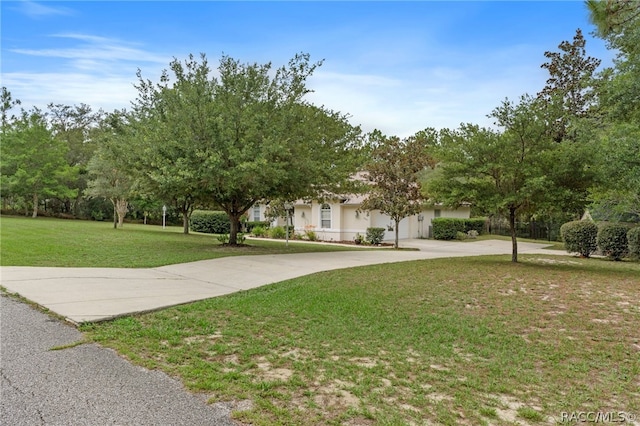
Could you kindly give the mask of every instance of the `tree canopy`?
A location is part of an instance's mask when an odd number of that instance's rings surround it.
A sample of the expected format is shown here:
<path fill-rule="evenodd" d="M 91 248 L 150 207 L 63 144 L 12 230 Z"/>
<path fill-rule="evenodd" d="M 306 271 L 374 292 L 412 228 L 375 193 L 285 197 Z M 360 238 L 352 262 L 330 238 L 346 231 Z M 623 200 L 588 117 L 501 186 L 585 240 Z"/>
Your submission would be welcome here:
<path fill-rule="evenodd" d="M 428 149 L 436 144 L 437 136 L 436 129 L 428 128 L 411 137 L 402 139 L 396 136 L 389 137 L 384 135 L 379 131 L 372 132 L 369 136 L 369 141 L 372 147 L 370 160 L 365 166 L 365 175 L 370 184 L 368 188 L 367 197 L 361 205 L 361 210 L 377 210 L 389 216 L 395 223 L 395 238 L 394 247 L 398 249 L 399 223 L 404 218 L 419 213 L 423 207 L 424 198 L 422 194 L 419 173 L 434 162 Z"/>
<path fill-rule="evenodd" d="M 544 104 L 550 132 L 556 143 L 565 140 L 576 140 L 576 131 L 575 120 L 589 115 L 596 103 L 596 93 L 594 87 L 595 72 L 601 62 L 600 60 L 586 55 L 586 42 L 580 29 L 577 29 L 572 42 L 562 41 L 558 46 L 559 52 L 548 51 L 543 54 L 549 61 L 540 66 L 549 72 L 549 77 L 538 97 Z"/>
<path fill-rule="evenodd" d="M 601 181 L 591 189 L 591 199 L 595 202 L 594 207 L 597 211 L 604 212 L 607 219 L 621 218 L 632 214 L 640 219 L 640 8 L 637 1 L 627 0 L 615 0 L 599 1 L 591 0 L 587 2 L 591 13 L 591 19 L 597 27 L 597 34 L 605 40 L 610 48 L 617 52 L 613 67 L 605 70 L 601 74 L 598 94 L 601 119 L 593 123 L 594 133 L 593 137 L 599 144 L 598 154 L 600 161 Z"/>
<path fill-rule="evenodd" d="M 129 199 L 133 196 L 135 179 L 128 165 L 129 161 L 127 148 L 131 141 L 126 127 L 123 122 L 124 118 L 121 114 L 114 113 L 104 120 L 100 129 L 94 132 L 94 136 L 99 147 L 88 162 L 87 167 L 89 178 L 84 194 L 90 197 L 103 197 L 111 201 L 114 209 L 114 228 L 117 224 L 122 227 L 128 208 Z"/>
<path fill-rule="evenodd" d="M 551 208 L 562 201 L 566 195 L 563 183 L 558 181 L 558 173 L 549 173 L 556 163 L 562 145 L 554 142 L 547 132 L 546 121 L 538 101 L 524 95 L 517 104 L 507 100 L 491 114 L 502 131 L 485 128 L 472 124 L 462 124 L 458 130 L 444 130 L 441 134 L 436 156 L 441 163 L 426 183 L 426 193 L 433 202 L 442 202 L 447 205 L 457 206 L 464 202 L 470 202 L 484 211 L 504 214 L 509 220 L 512 242 L 512 261 L 517 262 L 518 256 L 515 224 L 516 216 L 524 212 L 533 212 Z"/>
<path fill-rule="evenodd" d="M 138 88 L 139 93 L 132 120 L 136 125 L 136 138 L 141 147 L 136 158 L 136 167 L 157 196 L 169 198 L 182 203 L 185 218 L 197 203 L 208 203 L 225 210 L 231 221 L 230 245 L 236 243 L 240 217 L 259 200 L 276 198 L 292 200 L 316 194 L 337 187 L 356 169 L 351 151 L 357 146 L 360 131 L 349 124 L 345 115 L 309 104 L 304 98 L 307 93 L 306 80 L 321 63 L 311 63 L 308 54 L 298 54 L 285 65 L 273 71 L 271 64 L 244 64 L 228 56 L 223 56 L 218 67 L 218 77 L 213 77 L 204 54 L 199 60 L 192 55 L 184 63 L 174 60 L 157 85 L 140 77 Z"/>
<path fill-rule="evenodd" d="M 2 178 L 3 197 L 10 195 L 22 197 L 32 201 L 32 216 L 36 217 L 38 213 L 38 206 L 41 199 L 51 197 L 75 197 L 75 191 L 67 185 L 77 174 L 77 169 L 69 166 L 65 158 L 68 148 L 63 142 L 55 139 L 44 114 L 38 108 L 28 111 L 22 111 L 22 115 L 10 124 L 3 125 L 2 132 L 2 160 L 0 164 L 0 174 Z"/>

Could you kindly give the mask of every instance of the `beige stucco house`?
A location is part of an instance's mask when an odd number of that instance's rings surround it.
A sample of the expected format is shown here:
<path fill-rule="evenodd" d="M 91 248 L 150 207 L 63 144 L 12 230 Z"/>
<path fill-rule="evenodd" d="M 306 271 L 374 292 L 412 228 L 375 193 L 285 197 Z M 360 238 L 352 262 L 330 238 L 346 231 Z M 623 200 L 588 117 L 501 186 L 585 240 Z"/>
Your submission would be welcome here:
<path fill-rule="evenodd" d="M 294 205 L 292 220 L 296 233 L 304 234 L 305 230 L 313 230 L 319 239 L 325 241 L 353 241 L 356 234 L 366 237 L 366 230 L 370 227 L 379 227 L 387 229 L 384 240 L 392 241 L 395 237 L 394 222 L 390 217 L 376 210 L 369 212 L 358 211 L 364 198 L 360 196 L 355 196 L 351 198 L 342 198 L 331 201 L 320 202 L 299 200 Z M 424 208 L 421 214 L 411 216 L 403 219 L 399 225 L 399 239 L 418 238 L 430 238 L 431 220 L 437 217 L 470 218 L 470 205 L 464 205 L 456 209 L 449 209 L 439 206 Z M 256 204 L 249 212 L 249 220 L 254 221 L 265 220 L 265 213 L 267 206 L 263 204 Z M 277 224 L 284 226 L 285 222 L 282 218 Z"/>

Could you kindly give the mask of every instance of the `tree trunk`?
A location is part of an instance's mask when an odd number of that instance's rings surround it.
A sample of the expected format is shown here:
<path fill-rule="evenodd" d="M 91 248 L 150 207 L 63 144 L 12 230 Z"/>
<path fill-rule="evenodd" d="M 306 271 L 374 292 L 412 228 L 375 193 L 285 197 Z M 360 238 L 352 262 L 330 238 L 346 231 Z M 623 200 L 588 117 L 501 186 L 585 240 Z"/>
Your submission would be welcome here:
<path fill-rule="evenodd" d="M 118 225 L 121 229 L 122 228 L 124 219 L 125 218 L 128 206 L 128 201 L 125 199 L 118 199 L 116 201 L 118 220 Z"/>
<path fill-rule="evenodd" d="M 230 226 L 229 245 L 237 245 L 237 235 L 239 231 L 239 219 L 240 215 L 238 214 L 229 214 L 230 220 Z"/>
<path fill-rule="evenodd" d="M 400 220 L 396 219 L 395 220 L 395 239 L 394 248 L 397 249 L 399 248 L 399 224 Z"/>
<path fill-rule="evenodd" d="M 113 206 L 113 228 L 116 229 L 117 229 L 117 214 L 116 201 L 113 199 L 111 199 Z"/>
<path fill-rule="evenodd" d="M 510 229 L 512 244 L 512 262 L 518 263 L 517 241 L 516 232 L 515 220 L 516 212 L 516 208 L 510 207 L 509 221 Z"/>
<path fill-rule="evenodd" d="M 184 210 L 182 211 L 183 221 L 183 234 L 189 234 L 189 222 L 190 222 L 189 218 L 189 214 L 188 210 Z"/>
<path fill-rule="evenodd" d="M 39 199 L 37 194 L 33 194 L 33 205 L 32 218 L 36 218 L 38 213 L 38 209 Z"/>

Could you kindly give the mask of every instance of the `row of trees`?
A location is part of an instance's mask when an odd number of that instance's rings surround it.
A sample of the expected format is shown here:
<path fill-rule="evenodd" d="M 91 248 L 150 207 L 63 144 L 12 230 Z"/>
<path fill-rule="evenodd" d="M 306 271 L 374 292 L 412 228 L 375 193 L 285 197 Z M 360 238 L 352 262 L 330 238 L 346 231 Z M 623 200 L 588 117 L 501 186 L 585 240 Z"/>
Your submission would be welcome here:
<path fill-rule="evenodd" d="M 349 185 L 349 177 L 360 165 L 362 140 L 360 129 L 349 124 L 346 115 L 305 102 L 307 79 L 321 63 L 312 63 L 307 53 L 295 56 L 286 66 L 273 70 L 271 64 L 244 64 L 227 56 L 222 57 L 215 78 L 205 56 L 191 56 L 183 62 L 174 59 L 157 84 L 138 75 L 138 96 L 130 110 L 91 115 L 89 107 L 68 108 L 51 105 L 47 114 L 35 108 L 17 116 L 8 116 L 15 103 L 7 89 L 3 88 L 3 141 L 2 171 L 3 201 L 32 199 L 34 218 L 43 199 L 57 198 L 69 202 L 78 197 L 104 197 L 110 199 L 121 225 L 131 199 L 158 200 L 171 206 L 182 215 L 185 234 L 189 229 L 189 217 L 196 206 L 223 209 L 231 219 L 230 244 L 235 244 L 240 217 L 255 203 L 262 200 L 312 198 L 346 189 Z"/>
<path fill-rule="evenodd" d="M 601 61 L 586 55 L 585 40 L 579 28 L 572 41 L 562 41 L 557 52 L 545 52 L 548 61 L 541 65 L 550 74 L 546 84 L 536 96 L 524 95 L 516 102 L 507 99 L 488 116 L 494 120 L 495 128 L 483 128 L 474 124 L 463 124 L 457 129 L 445 129 L 436 133 L 428 128 L 422 135 L 422 145 L 427 144 L 429 150 L 416 160 L 420 150 L 413 147 L 419 136 L 406 139 L 388 138 L 373 148 L 371 178 L 376 184 L 366 206 L 381 209 L 397 221 L 414 212 L 415 204 L 421 200 L 455 207 L 469 201 L 477 212 L 484 215 L 501 215 L 509 219 L 512 242 L 512 261 L 517 262 L 516 218 L 521 217 L 550 219 L 563 222 L 579 217 L 588 205 L 604 220 L 640 219 L 640 7 L 632 0 L 587 1 L 597 32 L 617 54 L 613 67 L 597 72 Z M 422 170 L 421 179 L 415 170 Z"/>
<path fill-rule="evenodd" d="M 462 124 L 458 129 L 426 130 L 404 139 L 374 131 L 366 136 L 347 122 L 347 115 L 306 102 L 307 80 L 322 63 L 312 63 L 308 54 L 296 55 L 287 65 L 274 70 L 271 64 L 245 64 L 224 55 L 214 74 L 204 55 L 173 61 L 157 83 L 138 75 L 138 95 L 130 111 L 92 112 L 90 107 L 50 105 L 46 112 L 34 109 L 10 116 L 18 103 L 4 87 L 2 94 L 2 203 L 30 202 L 34 217 L 43 202 L 54 203 L 64 212 L 82 217 L 82 208 L 103 197 L 110 200 L 120 225 L 132 201 L 144 211 L 166 204 L 181 215 L 186 234 L 190 216 L 195 208 L 214 208 L 226 211 L 231 223 L 230 244 L 236 244 L 240 218 L 255 202 L 319 198 L 367 189 L 370 197 L 361 208 L 382 210 L 396 222 L 416 212 L 423 201 L 454 206 L 470 201 L 479 214 L 504 214 L 511 223 L 514 261 L 518 261 L 514 220 L 521 215 L 570 218 L 580 215 L 588 204 L 612 214 L 640 214 L 640 80 L 638 7 L 632 0 L 589 1 L 597 31 L 618 54 L 613 67 L 598 73 L 599 60 L 586 56 L 585 41 L 579 29 L 573 40 L 560 43 L 558 52 L 546 52 L 543 67 L 550 73 L 547 83 L 536 96 L 524 95 L 517 101 L 506 100 L 491 113 L 496 128 L 482 128 L 473 124 Z M 366 170 L 370 186 L 349 180 L 356 171 Z"/>

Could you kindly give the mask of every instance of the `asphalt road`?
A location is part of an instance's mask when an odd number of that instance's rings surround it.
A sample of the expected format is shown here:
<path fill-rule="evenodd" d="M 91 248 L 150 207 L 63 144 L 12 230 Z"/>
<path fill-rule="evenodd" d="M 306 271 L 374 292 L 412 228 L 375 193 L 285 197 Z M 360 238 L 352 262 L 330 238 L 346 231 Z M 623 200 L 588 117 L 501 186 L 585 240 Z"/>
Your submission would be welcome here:
<path fill-rule="evenodd" d="M 134 366 L 112 351 L 95 344 L 85 344 L 61 350 L 49 350 L 53 347 L 70 344 L 82 340 L 82 334 L 74 328 L 25 304 L 5 296 L 0 296 L 0 424 L 16 426 L 23 425 L 89 425 L 93 426 L 106 425 L 236 425 L 230 418 L 230 406 L 223 404 L 208 405 L 203 398 L 187 392 L 179 382 L 160 372 Z"/>

